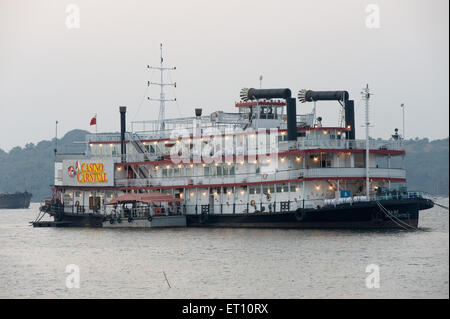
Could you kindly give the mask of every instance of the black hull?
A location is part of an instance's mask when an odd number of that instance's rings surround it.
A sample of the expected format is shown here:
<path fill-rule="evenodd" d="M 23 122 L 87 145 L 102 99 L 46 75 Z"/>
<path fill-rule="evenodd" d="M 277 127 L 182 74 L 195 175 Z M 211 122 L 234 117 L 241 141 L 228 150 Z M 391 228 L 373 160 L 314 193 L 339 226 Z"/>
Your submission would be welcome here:
<path fill-rule="evenodd" d="M 2 194 L 0 194 L 0 209 L 14 209 L 29 208 L 30 202 L 32 195 L 31 193 L 25 192 L 24 193 Z"/>
<path fill-rule="evenodd" d="M 215 227 L 232 228 L 289 228 L 328 229 L 337 228 L 344 229 L 348 228 L 357 229 L 370 228 L 374 229 L 389 228 L 409 229 L 418 227 L 419 219 L 419 211 L 432 208 L 434 203 L 430 200 L 419 198 L 379 201 L 383 207 L 389 211 L 389 215 L 380 208 L 375 201 L 324 207 L 319 209 L 299 209 L 295 212 L 273 213 L 229 214 L 186 215 L 187 227 L 202 227 L 211 228 Z M 63 213 L 63 208 L 47 207 L 40 208 L 53 216 L 55 221 L 50 225 L 56 227 L 101 227 L 105 217 L 100 214 L 87 214 Z M 35 223 L 34 227 L 49 226 L 41 223 Z"/>
<path fill-rule="evenodd" d="M 50 215 L 54 217 L 54 222 L 41 222 L 33 223 L 33 227 L 50 227 L 48 226 L 55 227 L 92 227 L 96 228 L 101 227 L 104 220 L 104 215 L 96 215 L 92 214 L 80 215 L 67 214 L 61 215 L 50 213 Z"/>
<path fill-rule="evenodd" d="M 97 214 L 75 214 L 69 213 L 47 212 L 54 217 L 54 221 L 52 226 L 57 227 L 101 227 L 104 220 L 104 216 Z M 35 227 L 41 224 L 36 224 Z"/>
<path fill-rule="evenodd" d="M 206 227 L 259 228 L 318 228 L 322 229 L 331 228 L 408 228 L 408 225 L 417 228 L 419 219 L 419 211 L 433 207 L 432 201 L 424 199 L 406 199 L 402 200 L 381 201 L 380 203 L 396 217 L 394 219 L 382 211 L 374 201 L 326 207 L 319 209 L 300 209 L 294 212 L 278 213 L 264 213 L 244 214 L 222 215 L 218 214 L 202 215 L 187 215 L 187 227 Z"/>

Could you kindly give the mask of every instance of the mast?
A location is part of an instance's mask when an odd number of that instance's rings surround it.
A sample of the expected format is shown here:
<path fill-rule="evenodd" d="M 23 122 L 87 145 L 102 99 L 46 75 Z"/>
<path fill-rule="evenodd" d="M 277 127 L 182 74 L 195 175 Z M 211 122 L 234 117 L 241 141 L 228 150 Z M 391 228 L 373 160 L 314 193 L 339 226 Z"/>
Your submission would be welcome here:
<path fill-rule="evenodd" d="M 163 67 L 163 60 L 162 43 L 160 43 L 160 67 L 146 66 L 150 69 L 159 70 L 160 72 L 160 82 L 152 82 L 148 81 L 148 85 L 156 85 L 160 86 L 160 95 L 159 99 L 156 99 L 148 97 L 148 100 L 156 101 L 160 101 L 160 107 L 158 121 L 158 128 L 163 131 L 165 127 L 164 120 L 165 122 L 165 102 L 176 101 L 176 98 L 172 99 L 166 99 L 164 89 L 165 86 L 171 86 L 176 87 L 176 82 L 172 83 L 164 82 L 164 71 L 176 70 L 176 67 L 166 68 L 168 67 Z"/>
<path fill-rule="evenodd" d="M 402 139 L 405 140 L 405 104 L 403 103 L 401 103 L 402 113 L 402 120 L 403 124 L 402 135 Z"/>
<path fill-rule="evenodd" d="M 57 152 L 58 140 L 57 141 L 58 137 L 58 120 L 56 120 L 55 125 L 55 147 L 54 152 L 56 157 Z"/>
<path fill-rule="evenodd" d="M 365 152 L 366 156 L 366 193 L 367 199 L 370 199 L 370 188 L 369 167 L 369 123 L 370 125 L 369 118 L 369 105 L 370 93 L 368 84 L 367 84 L 362 93 L 363 97 L 365 101 L 365 113 L 366 142 L 366 148 Z"/>

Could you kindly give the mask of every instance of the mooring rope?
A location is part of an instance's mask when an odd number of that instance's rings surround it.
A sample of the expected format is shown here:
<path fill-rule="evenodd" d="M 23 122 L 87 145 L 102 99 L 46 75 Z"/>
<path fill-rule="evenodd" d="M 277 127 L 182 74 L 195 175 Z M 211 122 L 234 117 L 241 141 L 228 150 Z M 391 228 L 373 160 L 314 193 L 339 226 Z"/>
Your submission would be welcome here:
<path fill-rule="evenodd" d="M 33 222 L 33 223 L 38 221 L 39 217 L 40 217 L 42 212 L 40 211 L 39 211 L 37 216 Z"/>
<path fill-rule="evenodd" d="M 39 219 L 38 218 L 37 222 L 40 222 L 42 218 L 43 218 L 46 213 L 47 212 L 43 212 Z"/>
<path fill-rule="evenodd" d="M 449 207 L 438 203 L 435 200 L 440 197 L 439 196 L 435 194 L 430 193 L 425 191 L 417 191 L 419 192 L 427 195 L 432 198 L 429 198 L 433 203 L 434 204 L 437 206 L 438 206 L 447 210 L 449 210 Z"/>
<path fill-rule="evenodd" d="M 379 203 L 377 201 L 377 205 L 378 205 L 382 212 L 384 212 L 389 219 L 401 228 L 405 230 L 416 230 L 415 228 L 408 224 L 403 222 L 392 214 Z"/>
<path fill-rule="evenodd" d="M 438 206 L 447 210 L 449 210 L 449 207 L 447 206 L 442 205 L 437 203 L 433 201 L 434 204 Z"/>
<path fill-rule="evenodd" d="M 376 201 L 377 204 L 380 209 L 396 224 L 402 228 L 406 230 L 420 230 L 420 229 L 406 223 L 401 220 L 395 216 L 390 212 L 378 201 Z"/>
<path fill-rule="evenodd" d="M 39 211 L 38 215 L 34 221 L 31 223 L 35 223 L 38 222 L 43 218 L 46 213 L 45 211 Z"/>

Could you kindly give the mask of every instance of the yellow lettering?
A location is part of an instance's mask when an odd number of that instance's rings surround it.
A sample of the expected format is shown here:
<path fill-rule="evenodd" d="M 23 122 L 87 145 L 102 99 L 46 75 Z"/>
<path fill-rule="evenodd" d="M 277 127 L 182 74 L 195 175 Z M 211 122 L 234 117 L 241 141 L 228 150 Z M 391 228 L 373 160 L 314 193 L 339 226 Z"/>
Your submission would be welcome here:
<path fill-rule="evenodd" d="M 81 165 L 81 169 L 77 174 L 77 179 L 78 183 L 107 183 L 108 181 L 107 175 L 104 171 L 104 164 L 102 163 L 82 163 Z"/>

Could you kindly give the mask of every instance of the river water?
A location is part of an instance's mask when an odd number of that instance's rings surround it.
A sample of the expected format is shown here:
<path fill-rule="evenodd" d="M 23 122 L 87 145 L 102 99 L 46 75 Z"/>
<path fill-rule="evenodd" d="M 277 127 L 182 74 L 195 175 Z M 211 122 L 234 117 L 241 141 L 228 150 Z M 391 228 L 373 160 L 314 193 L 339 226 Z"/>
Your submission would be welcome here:
<path fill-rule="evenodd" d="M 33 204 L 27 210 L 0 210 L 0 298 L 449 298 L 449 212 L 439 207 L 421 212 L 420 223 L 421 231 L 411 232 L 396 230 L 278 230 L 256 229 L 160 229 L 135 230 L 72 228 L 32 228 L 28 223 L 36 218 L 39 204 Z M 373 285 L 377 280 L 368 280 L 372 288 L 366 286 L 367 277 L 379 274 L 379 288 Z M 79 288 L 74 287 L 72 279 L 79 272 Z M 448 197 L 437 201 L 448 207 Z"/>

